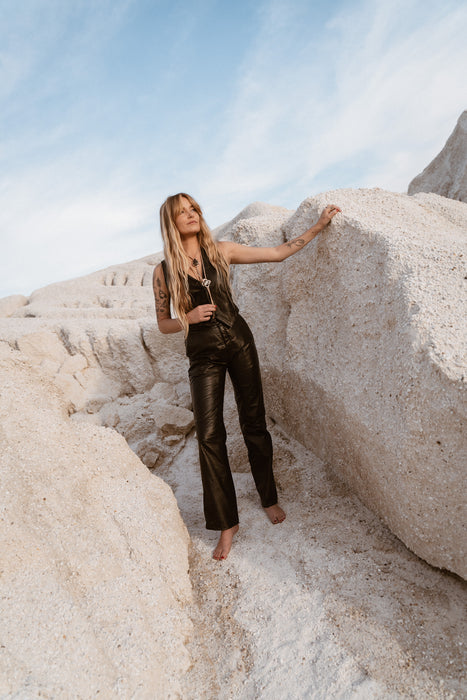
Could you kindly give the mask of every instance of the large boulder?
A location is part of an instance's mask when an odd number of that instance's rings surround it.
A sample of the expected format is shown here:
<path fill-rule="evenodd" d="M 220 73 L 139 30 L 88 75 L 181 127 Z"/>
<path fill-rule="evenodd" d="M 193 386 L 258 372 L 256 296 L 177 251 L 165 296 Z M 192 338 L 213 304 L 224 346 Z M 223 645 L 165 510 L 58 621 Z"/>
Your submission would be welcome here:
<path fill-rule="evenodd" d="M 0 696 L 5 697 L 179 697 L 190 660 L 185 643 L 192 626 L 187 611 L 192 596 L 188 573 L 188 535 L 169 486 L 148 471 L 115 430 L 71 421 L 62 394 L 44 370 L 28 361 L 25 355 L 0 341 L 0 481 L 0 548 L 2 553 L 1 600 Z M 58 345 L 51 345 L 51 362 L 63 360 Z"/>
<path fill-rule="evenodd" d="M 452 134 L 441 151 L 426 167 L 423 172 L 414 178 L 409 185 L 407 193 L 411 195 L 420 192 L 432 192 L 456 200 L 467 202 L 467 111 L 463 111 Z"/>
<path fill-rule="evenodd" d="M 462 427 L 465 419 L 465 363 L 462 328 L 465 317 L 465 234 L 467 230 L 467 205 L 434 195 L 400 195 L 376 190 L 341 190 L 305 200 L 293 216 L 276 212 L 239 220 L 222 232 L 236 241 L 271 246 L 301 234 L 318 216 L 320 211 L 329 201 L 341 206 L 343 213 L 307 248 L 281 264 L 237 266 L 233 275 L 236 297 L 254 331 L 262 363 L 268 414 L 283 428 L 328 463 L 415 553 L 434 565 L 467 576 L 465 552 L 465 440 Z"/>

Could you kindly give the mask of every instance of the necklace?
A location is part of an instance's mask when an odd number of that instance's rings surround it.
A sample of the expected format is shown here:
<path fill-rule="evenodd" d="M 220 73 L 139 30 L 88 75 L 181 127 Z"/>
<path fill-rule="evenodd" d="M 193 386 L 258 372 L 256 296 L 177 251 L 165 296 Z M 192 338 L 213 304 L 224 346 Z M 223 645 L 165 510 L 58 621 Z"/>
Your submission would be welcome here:
<path fill-rule="evenodd" d="M 206 277 L 206 273 L 203 259 L 202 254 L 200 249 L 201 269 L 199 270 L 198 268 L 200 264 L 199 260 L 188 255 L 191 262 L 191 266 L 196 274 L 196 278 L 199 280 L 203 287 L 205 287 L 208 293 L 210 300 L 212 304 L 214 303 L 212 297 L 210 289 L 211 280 Z"/>

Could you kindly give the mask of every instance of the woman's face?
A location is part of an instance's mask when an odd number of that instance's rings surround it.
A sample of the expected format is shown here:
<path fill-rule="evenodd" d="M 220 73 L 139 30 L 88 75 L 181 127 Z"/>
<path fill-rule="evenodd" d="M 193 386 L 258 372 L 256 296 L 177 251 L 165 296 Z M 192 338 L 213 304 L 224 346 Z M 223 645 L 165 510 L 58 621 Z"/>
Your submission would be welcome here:
<path fill-rule="evenodd" d="M 186 197 L 181 197 L 181 210 L 175 219 L 175 224 L 181 236 L 197 234 L 200 230 L 199 216 L 196 210 Z"/>

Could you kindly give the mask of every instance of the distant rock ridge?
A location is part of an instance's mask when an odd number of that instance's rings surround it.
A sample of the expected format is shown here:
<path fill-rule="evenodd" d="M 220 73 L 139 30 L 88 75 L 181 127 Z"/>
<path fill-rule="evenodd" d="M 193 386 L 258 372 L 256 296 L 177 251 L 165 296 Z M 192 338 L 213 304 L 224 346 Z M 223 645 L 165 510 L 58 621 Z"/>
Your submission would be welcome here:
<path fill-rule="evenodd" d="M 432 192 L 456 200 L 467 202 L 467 109 L 460 116 L 454 130 L 441 151 L 426 167 L 423 172 L 414 178 L 409 185 L 407 194 L 412 195 L 418 192 Z"/>

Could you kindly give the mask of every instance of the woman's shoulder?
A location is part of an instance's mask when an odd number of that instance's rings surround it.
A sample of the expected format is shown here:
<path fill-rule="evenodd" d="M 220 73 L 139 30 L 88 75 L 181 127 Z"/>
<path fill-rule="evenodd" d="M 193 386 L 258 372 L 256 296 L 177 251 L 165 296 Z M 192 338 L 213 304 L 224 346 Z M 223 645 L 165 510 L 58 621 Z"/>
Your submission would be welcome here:
<path fill-rule="evenodd" d="M 167 284 L 167 268 L 165 260 L 160 261 L 155 267 L 153 271 L 153 283 L 156 283 L 156 280 L 163 278 L 166 284 Z"/>
<path fill-rule="evenodd" d="M 230 254 L 232 247 L 232 242 L 230 241 L 220 240 L 221 241 L 216 241 L 215 243 L 219 251 L 224 257 L 227 261 L 228 262 L 230 262 Z"/>

